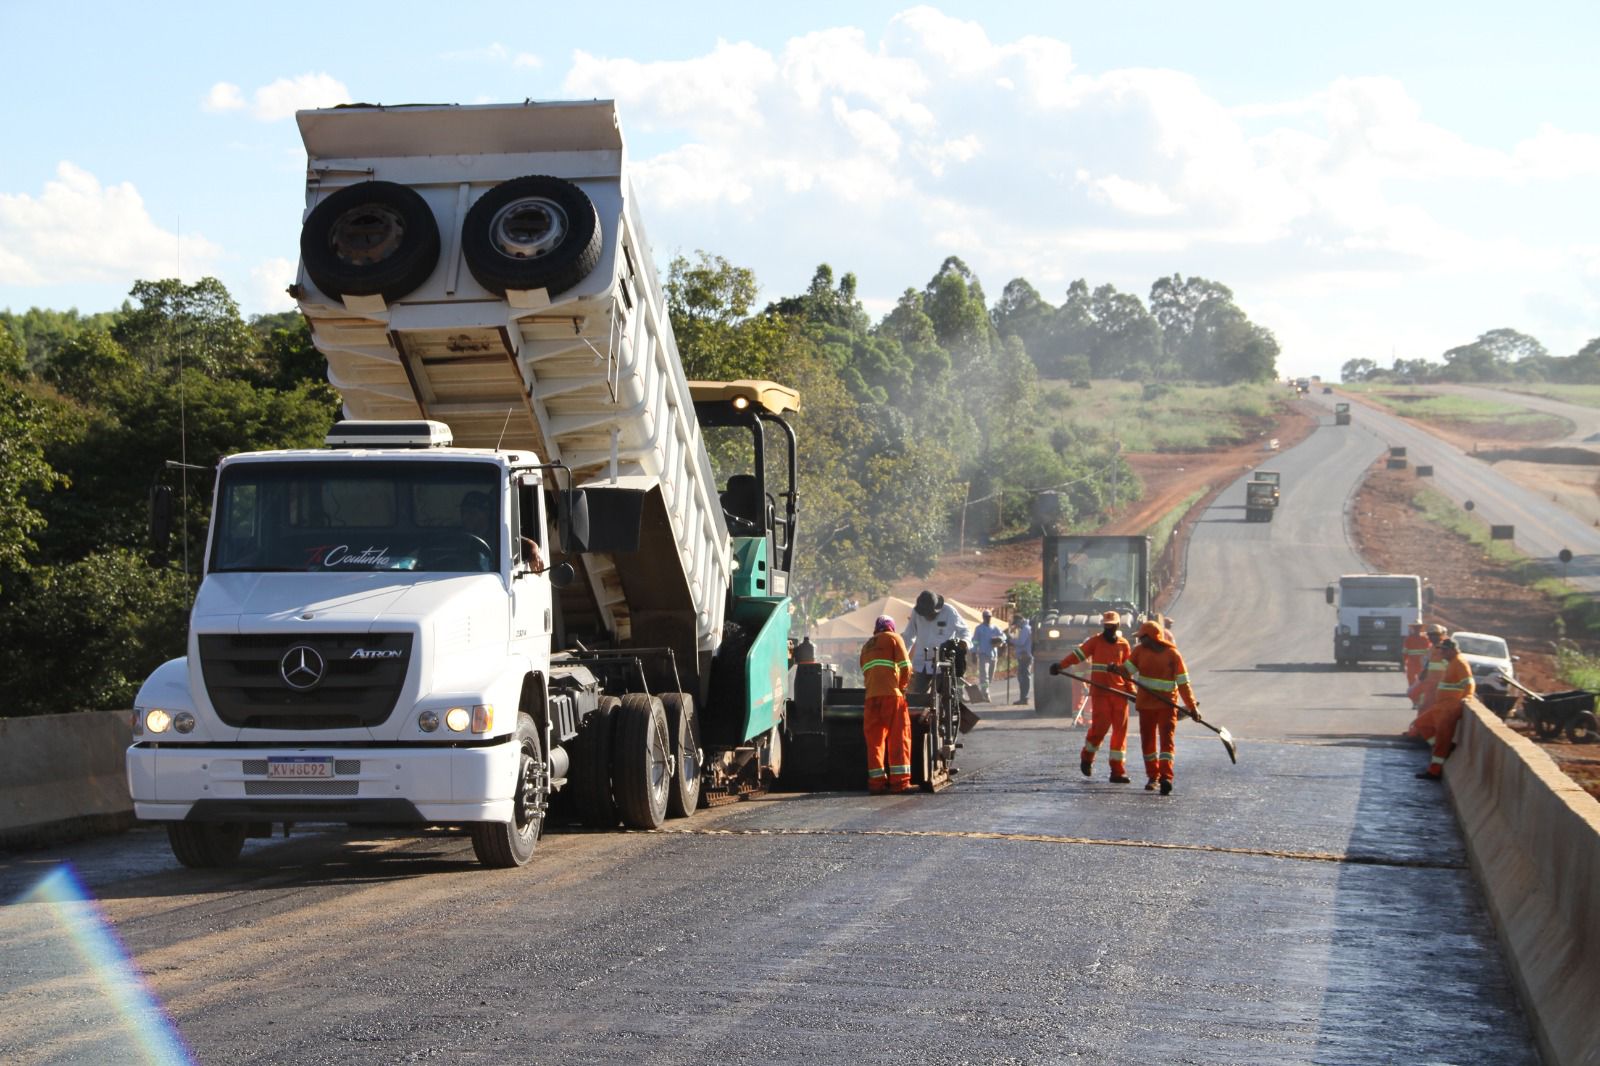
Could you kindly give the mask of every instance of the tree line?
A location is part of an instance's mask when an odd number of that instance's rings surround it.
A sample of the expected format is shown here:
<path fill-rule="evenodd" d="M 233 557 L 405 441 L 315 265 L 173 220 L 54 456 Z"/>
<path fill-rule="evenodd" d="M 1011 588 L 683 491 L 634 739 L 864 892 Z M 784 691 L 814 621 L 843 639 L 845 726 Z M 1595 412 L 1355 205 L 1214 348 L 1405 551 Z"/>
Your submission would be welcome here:
<path fill-rule="evenodd" d="M 1136 295 L 1075 281 L 1056 307 L 1020 278 L 990 307 L 979 280 L 959 258 L 948 258 L 922 288 L 909 288 L 878 321 L 863 309 L 854 275 L 819 266 L 805 291 L 755 307 L 760 286 L 751 270 L 702 253 L 673 260 L 666 277 L 670 315 L 689 378 L 772 378 L 800 390 L 802 532 L 796 588 L 802 618 L 823 617 L 852 596 L 874 596 L 905 574 L 926 574 L 955 537 L 970 499 L 989 501 L 981 531 L 1026 529 L 1037 493 L 1058 491 L 1063 525 L 1093 525 L 1104 515 L 1113 477 L 1126 501 L 1138 480 L 1099 425 L 1043 419 L 1040 378 L 1192 379 L 1222 383 L 1275 377 L 1276 342 L 1238 309 L 1225 286 L 1176 275 L 1156 281 L 1148 308 Z M 137 282 L 119 309 L 95 314 L 37 309 L 0 313 L 0 672 L 11 698 L 2 713 L 127 707 L 150 669 L 183 651 L 186 622 L 204 543 L 213 467 L 235 451 L 319 445 L 340 404 L 298 312 L 244 318 L 223 284 L 208 277 L 191 285 L 172 279 Z M 169 556 L 158 556 L 148 542 L 150 493 L 158 483 L 175 489 L 179 519 Z"/>
<path fill-rule="evenodd" d="M 1508 327 L 1487 331 L 1469 343 L 1453 347 L 1444 352 L 1439 362 L 1418 358 L 1396 358 L 1389 369 L 1368 358 L 1346 360 L 1341 369 L 1342 382 L 1389 382 L 1402 384 L 1457 383 L 1527 383 L 1600 384 L 1600 336 L 1590 340 L 1571 356 L 1553 356 L 1538 339 Z"/>

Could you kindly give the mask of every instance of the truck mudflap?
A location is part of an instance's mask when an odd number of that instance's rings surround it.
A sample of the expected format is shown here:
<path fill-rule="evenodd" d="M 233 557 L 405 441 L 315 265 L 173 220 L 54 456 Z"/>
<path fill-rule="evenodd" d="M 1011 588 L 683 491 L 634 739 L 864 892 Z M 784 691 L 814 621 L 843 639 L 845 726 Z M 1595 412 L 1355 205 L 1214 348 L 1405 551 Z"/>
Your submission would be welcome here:
<path fill-rule="evenodd" d="M 831 666 L 812 663 L 797 667 L 794 698 L 790 702 L 786 723 L 787 751 L 780 786 L 794 790 L 828 790 L 865 791 L 867 785 L 864 729 L 865 689 L 845 687 Z M 940 662 L 931 690 L 907 697 L 912 723 L 912 783 L 924 792 L 934 792 L 946 787 L 957 770 L 955 763 L 962 717 L 961 684 L 950 661 Z"/>

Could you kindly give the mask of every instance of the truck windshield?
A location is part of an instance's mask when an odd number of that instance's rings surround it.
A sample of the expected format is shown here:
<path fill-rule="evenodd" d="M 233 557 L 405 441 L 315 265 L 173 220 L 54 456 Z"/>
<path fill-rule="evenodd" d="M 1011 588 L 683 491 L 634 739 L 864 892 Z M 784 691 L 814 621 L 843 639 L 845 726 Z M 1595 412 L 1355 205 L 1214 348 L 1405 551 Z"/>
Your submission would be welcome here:
<path fill-rule="evenodd" d="M 1080 540 L 1067 538 L 1060 541 L 1047 577 L 1047 595 L 1052 597 L 1057 605 L 1072 603 L 1086 604 L 1095 603 L 1141 605 L 1144 599 L 1138 593 L 1139 575 L 1138 557 L 1127 544 L 1114 541 Z"/>
<path fill-rule="evenodd" d="M 1351 608 L 1393 608 L 1416 607 L 1418 603 L 1418 590 L 1415 584 L 1392 583 L 1388 584 L 1360 584 L 1342 583 L 1340 589 L 1340 606 Z"/>
<path fill-rule="evenodd" d="M 355 572 L 401 570 L 457 572 L 497 572 L 501 552 L 498 468 L 485 463 L 370 461 L 358 462 L 259 462 L 231 464 L 223 472 L 214 524 L 211 571 L 258 571 Z"/>

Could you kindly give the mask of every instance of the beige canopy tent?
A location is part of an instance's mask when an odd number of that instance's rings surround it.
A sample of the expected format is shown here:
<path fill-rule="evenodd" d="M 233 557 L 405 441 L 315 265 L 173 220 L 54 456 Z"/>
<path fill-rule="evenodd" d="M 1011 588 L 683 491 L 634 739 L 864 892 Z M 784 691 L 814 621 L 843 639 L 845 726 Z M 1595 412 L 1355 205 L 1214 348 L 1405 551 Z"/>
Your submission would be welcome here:
<path fill-rule="evenodd" d="M 874 622 L 879 615 L 887 615 L 895 620 L 897 630 L 903 631 L 912 612 L 913 603 L 898 597 L 886 596 L 863 605 L 855 610 L 817 624 L 809 633 L 815 643 L 853 641 L 858 645 L 872 635 Z M 955 609 L 970 631 L 982 622 L 979 611 L 957 601 L 946 599 L 946 603 Z"/>

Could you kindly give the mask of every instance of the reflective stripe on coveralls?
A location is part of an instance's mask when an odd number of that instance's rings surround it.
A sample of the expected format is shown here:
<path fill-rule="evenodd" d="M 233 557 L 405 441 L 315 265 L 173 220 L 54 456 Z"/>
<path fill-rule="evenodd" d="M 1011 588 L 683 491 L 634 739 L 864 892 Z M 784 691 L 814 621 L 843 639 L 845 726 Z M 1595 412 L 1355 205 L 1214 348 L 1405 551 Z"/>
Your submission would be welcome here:
<path fill-rule="evenodd" d="M 910 656 L 902 639 L 892 630 L 877 632 L 863 647 L 860 657 L 867 692 L 863 715 L 863 728 L 867 751 L 868 790 L 872 792 L 895 791 L 910 788 L 911 734 L 910 714 L 903 692 L 911 679 Z"/>
<path fill-rule="evenodd" d="M 1080 756 L 1081 763 L 1091 764 L 1108 734 L 1111 746 L 1108 753 L 1109 769 L 1113 777 L 1125 777 L 1126 742 L 1129 720 L 1128 701 L 1124 696 L 1098 688 L 1090 688 L 1091 721 Z M 1064 670 L 1080 663 L 1089 663 L 1091 677 L 1098 683 L 1123 691 L 1131 691 L 1132 687 L 1117 667 L 1126 662 L 1132 648 L 1121 635 L 1109 641 L 1103 632 L 1088 638 L 1066 655 L 1058 664 Z"/>
<path fill-rule="evenodd" d="M 1135 647 L 1125 668 L 1140 688 L 1137 697 L 1141 741 L 1147 775 L 1151 781 L 1175 779 L 1175 730 L 1179 711 L 1169 692 L 1175 692 L 1185 706 L 1193 710 L 1196 702 L 1190 683 L 1186 665 L 1176 647 L 1166 641 L 1164 632 L 1156 647 Z"/>
<path fill-rule="evenodd" d="M 1456 728 L 1463 712 L 1465 699 L 1475 692 L 1475 682 L 1470 667 L 1465 660 L 1458 657 L 1449 661 L 1443 680 L 1439 683 L 1435 700 L 1429 711 L 1434 729 L 1433 752 L 1427 772 L 1430 776 L 1441 776 L 1443 764 L 1453 748 Z"/>

